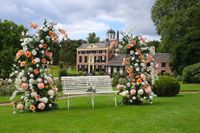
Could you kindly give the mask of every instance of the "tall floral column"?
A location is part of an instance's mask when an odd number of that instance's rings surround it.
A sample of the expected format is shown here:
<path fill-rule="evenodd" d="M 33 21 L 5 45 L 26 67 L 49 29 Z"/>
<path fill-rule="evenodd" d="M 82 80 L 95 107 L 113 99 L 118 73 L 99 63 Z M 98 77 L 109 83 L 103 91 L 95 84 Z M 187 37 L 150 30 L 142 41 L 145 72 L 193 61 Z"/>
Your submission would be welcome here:
<path fill-rule="evenodd" d="M 48 23 L 45 21 L 43 25 L 38 29 L 38 24 L 30 23 L 31 27 L 38 30 L 37 34 L 31 35 L 26 35 L 21 39 L 21 43 L 22 49 L 16 53 L 16 60 L 15 58 L 16 63 L 14 66 L 13 71 L 10 75 L 11 79 L 15 78 L 14 83 L 16 88 L 12 95 L 11 100 L 16 99 L 15 96 L 20 92 L 20 99 L 13 101 L 14 111 L 20 111 L 18 112 L 29 111 L 33 111 L 31 112 L 47 110 L 57 108 L 57 104 L 55 102 L 58 89 L 57 88 L 54 83 L 53 78 L 48 72 L 49 69 L 48 66 L 52 61 L 52 49 L 54 45 L 58 45 L 58 36 L 54 28 L 55 23 Z M 62 34 L 66 35 L 63 30 L 59 29 Z"/>
<path fill-rule="evenodd" d="M 122 43 L 126 49 L 127 57 L 123 59 L 123 64 L 125 65 L 126 69 L 126 73 L 127 77 L 126 78 L 127 83 L 124 85 L 119 85 L 116 87 L 120 89 L 120 90 L 119 94 L 123 96 L 123 103 L 126 104 L 141 104 L 145 102 L 147 102 L 152 103 L 154 94 L 151 89 L 151 87 L 154 83 L 156 76 L 155 69 L 155 63 L 153 57 L 150 52 L 150 48 L 146 46 L 145 39 L 141 37 L 143 36 L 134 36 L 127 34 L 129 35 L 124 35 Z"/>

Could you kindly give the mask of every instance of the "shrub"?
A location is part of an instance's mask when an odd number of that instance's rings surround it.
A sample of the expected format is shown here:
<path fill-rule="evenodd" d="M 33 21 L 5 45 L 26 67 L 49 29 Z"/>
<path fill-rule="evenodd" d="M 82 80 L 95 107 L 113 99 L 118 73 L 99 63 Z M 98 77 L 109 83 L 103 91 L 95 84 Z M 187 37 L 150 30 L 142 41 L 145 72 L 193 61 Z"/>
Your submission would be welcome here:
<path fill-rule="evenodd" d="M 64 76 L 68 76 L 68 74 L 67 69 L 61 69 L 59 72 L 59 77 Z"/>
<path fill-rule="evenodd" d="M 13 90 L 13 86 L 9 85 L 3 85 L 5 86 L 1 86 L 0 89 L 0 96 L 8 96 L 12 95 Z"/>
<path fill-rule="evenodd" d="M 200 83 L 200 63 L 195 63 L 197 64 L 190 65 L 184 68 L 182 72 L 183 79 L 183 83 Z"/>
<path fill-rule="evenodd" d="M 120 77 L 120 73 L 114 73 L 112 76 L 112 86 L 115 87 L 116 87 L 119 81 Z"/>
<path fill-rule="evenodd" d="M 65 63 L 61 62 L 60 61 L 59 66 L 61 69 L 64 68 L 64 64 Z"/>
<path fill-rule="evenodd" d="M 159 96 L 174 96 L 178 94 L 180 90 L 180 85 L 178 81 L 178 80 L 173 77 L 165 76 L 160 76 L 158 80 L 156 80 L 155 85 L 153 89 L 154 93 L 158 95 Z"/>

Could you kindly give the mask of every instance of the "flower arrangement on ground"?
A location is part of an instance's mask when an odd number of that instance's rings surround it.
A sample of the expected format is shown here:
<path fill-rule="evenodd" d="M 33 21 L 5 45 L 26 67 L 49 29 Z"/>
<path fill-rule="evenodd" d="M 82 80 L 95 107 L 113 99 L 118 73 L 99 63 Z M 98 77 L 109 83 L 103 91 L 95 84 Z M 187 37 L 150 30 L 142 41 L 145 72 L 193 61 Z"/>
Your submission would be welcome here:
<path fill-rule="evenodd" d="M 13 102 L 14 112 L 19 111 L 19 112 L 30 111 L 34 112 L 52 109 L 57 108 L 57 104 L 55 102 L 58 89 L 57 88 L 54 83 L 52 75 L 51 76 L 48 72 L 49 69 L 47 65 L 52 63 L 52 49 L 54 45 L 59 45 L 58 40 L 59 34 L 63 34 L 66 38 L 65 30 L 59 29 L 60 33 L 56 31 L 54 27 L 56 23 L 49 23 L 45 20 L 44 24 L 40 27 L 36 24 L 31 22 L 30 26 L 35 29 L 39 29 L 37 33 L 33 35 L 29 35 L 25 34 L 21 40 L 22 49 L 16 53 L 15 63 L 13 68 L 13 72 L 10 75 L 10 83 L 14 78 L 15 90 L 10 98 Z M 19 93 L 23 94 L 18 101 L 15 97 Z"/>
<path fill-rule="evenodd" d="M 123 96 L 123 103 L 126 104 L 141 104 L 145 102 L 153 103 L 153 96 L 156 96 L 155 95 L 152 91 L 151 86 L 154 84 L 156 76 L 155 68 L 156 64 L 154 60 L 153 56 L 150 52 L 150 48 L 146 46 L 145 39 L 141 36 L 133 36 L 132 34 L 128 34 L 124 35 L 122 43 L 126 51 L 127 55 L 127 57 L 123 59 L 123 64 L 125 65 L 126 73 L 126 84 L 122 85 L 123 84 L 118 84 L 117 87 L 120 91 L 119 92 L 120 95 Z"/>

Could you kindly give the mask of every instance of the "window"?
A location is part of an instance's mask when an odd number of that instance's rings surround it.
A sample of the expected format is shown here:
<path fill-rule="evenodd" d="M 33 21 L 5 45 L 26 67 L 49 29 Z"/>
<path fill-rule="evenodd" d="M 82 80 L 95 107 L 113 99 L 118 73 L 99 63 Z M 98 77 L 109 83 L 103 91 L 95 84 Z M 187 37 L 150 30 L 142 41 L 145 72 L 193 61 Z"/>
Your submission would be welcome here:
<path fill-rule="evenodd" d="M 87 56 L 85 56 L 84 61 L 86 64 L 87 62 Z"/>
<path fill-rule="evenodd" d="M 82 60 L 82 56 L 79 56 L 79 61 L 81 64 Z"/>
<path fill-rule="evenodd" d="M 162 62 L 161 65 L 161 67 L 166 67 L 166 62 Z"/>

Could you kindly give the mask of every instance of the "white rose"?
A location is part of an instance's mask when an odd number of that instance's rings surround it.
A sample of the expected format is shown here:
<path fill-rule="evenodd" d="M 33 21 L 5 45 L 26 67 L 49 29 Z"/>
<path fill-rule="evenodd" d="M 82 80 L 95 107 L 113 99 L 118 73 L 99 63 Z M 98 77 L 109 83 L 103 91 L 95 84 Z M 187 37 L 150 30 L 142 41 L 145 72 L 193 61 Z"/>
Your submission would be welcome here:
<path fill-rule="evenodd" d="M 48 102 L 48 98 L 44 97 L 43 97 L 41 101 L 42 102 L 46 104 Z"/>
<path fill-rule="evenodd" d="M 130 87 L 130 83 L 128 81 L 127 86 L 128 87 Z"/>
<path fill-rule="evenodd" d="M 34 49 L 33 51 L 32 49 L 32 55 L 34 55 L 34 57 L 37 53 L 38 52 Z"/>
<path fill-rule="evenodd" d="M 53 90 L 49 90 L 48 93 L 49 96 L 54 96 L 55 94 Z"/>
<path fill-rule="evenodd" d="M 43 45 L 44 41 L 45 40 L 40 40 L 40 44 L 41 42 Z"/>
<path fill-rule="evenodd" d="M 127 96 L 128 92 L 127 90 L 120 93 L 120 95 L 124 97 Z"/>
<path fill-rule="evenodd" d="M 138 92 L 139 95 L 141 95 L 145 92 L 141 89 L 139 89 Z"/>
<path fill-rule="evenodd" d="M 39 78 L 38 77 L 37 82 L 42 82 L 42 78 Z"/>
<path fill-rule="evenodd" d="M 35 76 L 32 74 L 30 74 L 30 77 L 33 78 Z"/>
<path fill-rule="evenodd" d="M 41 44 L 39 44 L 39 48 L 42 48 L 44 46 Z"/>
<path fill-rule="evenodd" d="M 28 79 L 26 77 L 22 77 L 22 81 L 26 82 L 25 81 Z"/>
<path fill-rule="evenodd" d="M 149 96 L 149 100 L 150 98 L 152 101 L 153 97 L 154 96 Z"/>
<path fill-rule="evenodd" d="M 41 53 L 44 54 L 44 50 L 42 50 Z"/>
<path fill-rule="evenodd" d="M 134 96 L 131 98 L 134 100 L 136 100 L 136 97 Z"/>
<path fill-rule="evenodd" d="M 130 52 L 130 55 L 133 55 L 134 53 L 134 51 L 132 49 Z"/>
<path fill-rule="evenodd" d="M 34 68 L 30 67 L 27 69 L 31 72 L 34 70 L 32 69 Z"/>
<path fill-rule="evenodd" d="M 31 95 L 31 97 L 33 97 L 37 96 L 37 92 L 32 92 Z"/>

